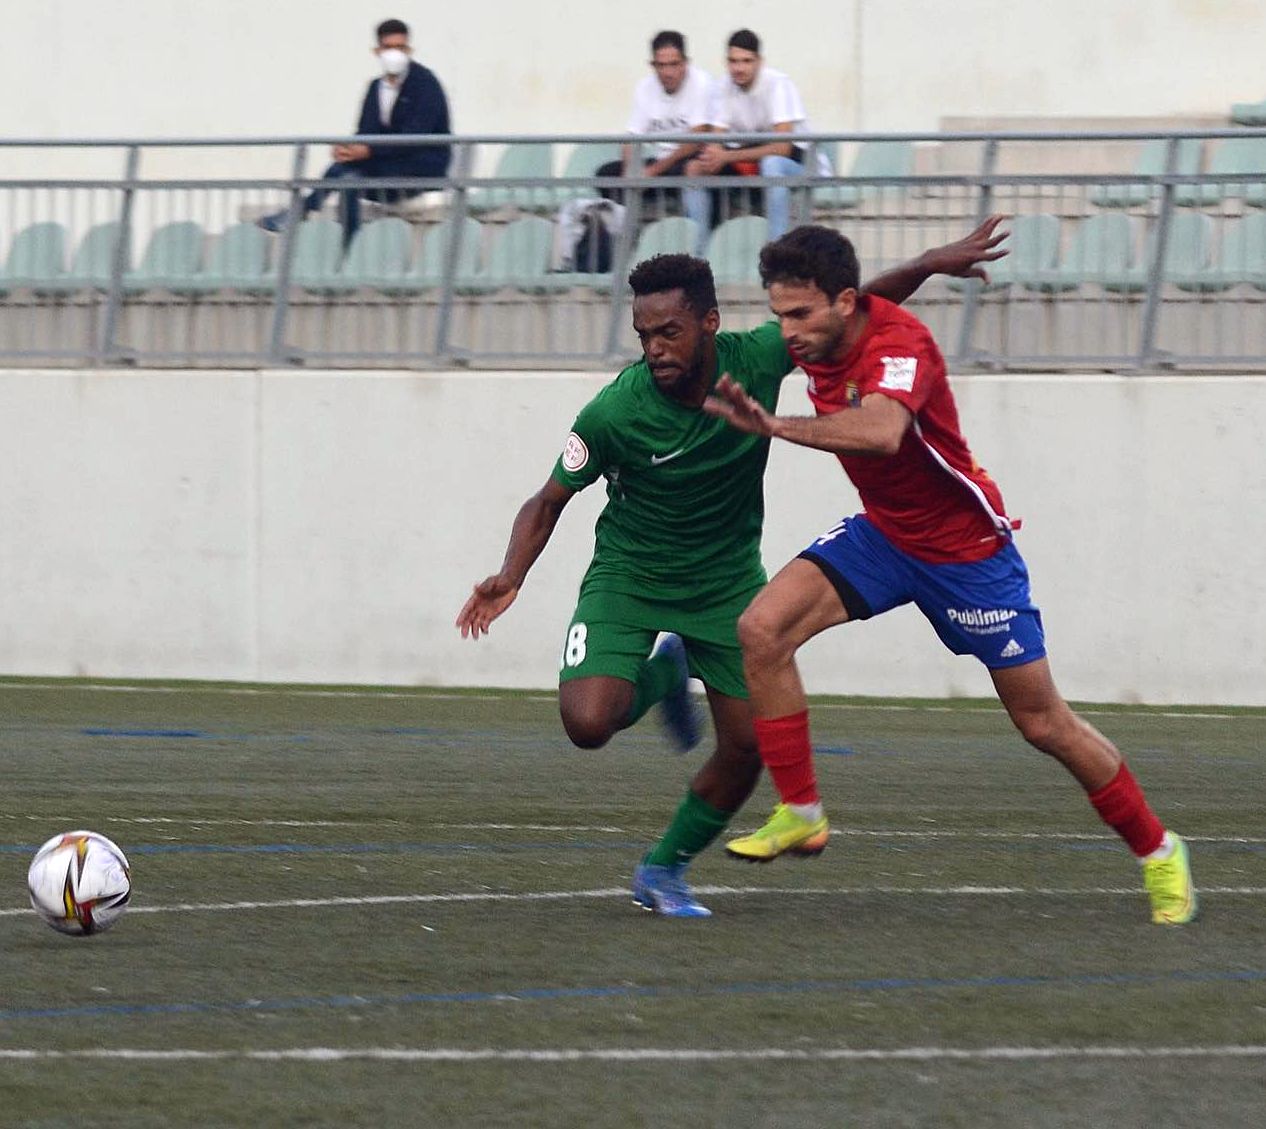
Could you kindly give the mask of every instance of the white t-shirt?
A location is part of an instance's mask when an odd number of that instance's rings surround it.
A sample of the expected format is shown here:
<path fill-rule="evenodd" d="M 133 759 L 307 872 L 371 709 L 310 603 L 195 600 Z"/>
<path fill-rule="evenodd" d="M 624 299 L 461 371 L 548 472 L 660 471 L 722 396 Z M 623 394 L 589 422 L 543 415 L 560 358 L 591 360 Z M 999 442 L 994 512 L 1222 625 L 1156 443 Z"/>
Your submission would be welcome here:
<path fill-rule="evenodd" d="M 675 93 L 669 95 L 655 75 L 647 75 L 636 85 L 633 106 L 627 128 L 630 133 L 641 135 L 660 133 L 683 133 L 707 124 L 712 81 L 706 73 L 692 65 L 688 65 L 686 77 Z M 656 158 L 664 157 L 679 146 L 674 142 L 664 142 L 643 147 L 643 152 Z"/>
<path fill-rule="evenodd" d="M 384 127 L 389 126 L 392 112 L 399 95 L 404 76 L 402 74 L 394 85 L 388 78 L 384 77 L 377 80 L 377 90 L 380 122 Z"/>
<path fill-rule="evenodd" d="M 747 91 L 740 88 L 728 75 L 714 84 L 708 119 L 710 126 L 734 132 L 768 132 L 778 125 L 791 122 L 793 134 L 811 132 L 804 105 L 796 86 L 785 73 L 762 64 L 755 80 Z M 829 175 L 831 168 L 824 152 L 818 151 L 818 174 Z"/>

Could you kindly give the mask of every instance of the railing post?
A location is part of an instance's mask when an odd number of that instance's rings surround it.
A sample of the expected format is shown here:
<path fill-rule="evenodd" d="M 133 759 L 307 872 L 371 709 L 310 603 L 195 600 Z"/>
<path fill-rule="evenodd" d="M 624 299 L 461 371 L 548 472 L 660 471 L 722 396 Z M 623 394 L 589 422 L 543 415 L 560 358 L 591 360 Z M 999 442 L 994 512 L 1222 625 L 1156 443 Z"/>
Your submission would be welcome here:
<path fill-rule="evenodd" d="M 623 281 L 628 270 L 634 245 L 635 230 L 639 228 L 643 209 L 643 188 L 629 186 L 624 196 L 626 210 L 622 227 L 613 249 L 611 291 L 609 300 L 607 330 L 603 357 L 609 365 L 617 359 L 620 326 L 624 313 L 625 299 Z M 633 141 L 630 146 L 631 152 L 630 165 L 638 177 L 643 175 L 644 165 L 641 142 Z"/>
<path fill-rule="evenodd" d="M 970 356 L 981 284 L 978 280 L 969 280 L 963 292 L 963 306 L 955 362 L 959 366 L 967 364 Z M 980 174 L 981 178 L 980 192 L 975 224 L 983 223 L 992 210 L 992 185 L 991 180 L 996 168 L 998 140 L 991 137 L 984 145 Z"/>
<path fill-rule="evenodd" d="M 434 350 L 438 364 L 451 364 L 453 360 L 450 342 L 455 283 L 468 212 L 468 190 L 466 182 L 472 170 L 475 145 L 464 143 L 457 146 L 457 173 L 449 215 L 449 236 L 445 251 Z"/>
<path fill-rule="evenodd" d="M 1177 171 L 1179 139 L 1171 137 L 1166 145 L 1165 178 L 1162 184 L 1153 259 L 1149 266 L 1148 283 L 1141 332 L 1138 360 L 1139 368 L 1154 364 L 1158 358 L 1155 342 L 1164 272 L 1172 216 L 1175 187 L 1171 178 Z"/>
<path fill-rule="evenodd" d="M 296 358 L 288 354 L 285 345 L 286 328 L 289 310 L 290 284 L 297 231 L 302 218 L 302 189 L 298 182 L 303 178 L 306 166 L 307 145 L 301 143 L 296 146 L 292 163 L 289 205 L 279 255 L 268 356 L 272 363 L 279 366 L 294 362 Z"/>
<path fill-rule="evenodd" d="M 118 237 L 113 252 L 106 306 L 96 359 L 98 364 L 108 364 L 115 359 L 115 342 L 120 318 L 123 288 L 123 277 L 128 265 L 136 181 L 139 171 L 140 145 L 129 145 L 125 161 L 123 196 L 120 213 Z"/>

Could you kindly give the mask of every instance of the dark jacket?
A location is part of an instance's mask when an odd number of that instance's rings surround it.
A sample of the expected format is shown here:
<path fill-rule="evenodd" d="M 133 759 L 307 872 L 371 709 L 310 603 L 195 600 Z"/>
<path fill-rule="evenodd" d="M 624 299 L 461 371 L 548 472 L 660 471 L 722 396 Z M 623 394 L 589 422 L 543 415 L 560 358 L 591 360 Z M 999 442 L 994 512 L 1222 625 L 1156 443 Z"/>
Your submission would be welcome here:
<path fill-rule="evenodd" d="M 382 124 L 379 113 L 377 79 L 370 83 L 363 103 L 357 135 L 451 134 L 447 101 L 442 87 L 432 71 L 411 60 L 387 125 Z M 442 177 L 447 174 L 451 155 L 451 146 L 397 146 L 374 144 L 370 148 L 375 157 L 388 159 L 399 168 L 391 170 L 402 176 Z"/>

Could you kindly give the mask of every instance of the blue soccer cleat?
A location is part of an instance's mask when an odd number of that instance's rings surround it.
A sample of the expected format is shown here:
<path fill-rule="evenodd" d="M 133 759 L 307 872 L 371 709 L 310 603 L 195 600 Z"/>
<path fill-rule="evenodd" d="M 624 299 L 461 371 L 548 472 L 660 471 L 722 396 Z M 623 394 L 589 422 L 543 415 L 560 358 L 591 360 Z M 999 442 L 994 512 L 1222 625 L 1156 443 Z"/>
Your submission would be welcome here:
<path fill-rule="evenodd" d="M 659 703 L 662 721 L 676 750 L 683 753 L 691 749 L 699 743 L 701 735 L 701 722 L 700 711 L 688 689 L 689 675 L 688 663 L 684 643 L 678 634 L 668 633 L 652 651 L 651 658 L 668 655 L 677 666 L 680 677 L 678 683 Z"/>
<path fill-rule="evenodd" d="M 640 863 L 635 870 L 632 886 L 633 901 L 651 912 L 670 917 L 711 917 L 711 911 L 696 901 L 684 879 L 685 865 L 668 866 Z"/>

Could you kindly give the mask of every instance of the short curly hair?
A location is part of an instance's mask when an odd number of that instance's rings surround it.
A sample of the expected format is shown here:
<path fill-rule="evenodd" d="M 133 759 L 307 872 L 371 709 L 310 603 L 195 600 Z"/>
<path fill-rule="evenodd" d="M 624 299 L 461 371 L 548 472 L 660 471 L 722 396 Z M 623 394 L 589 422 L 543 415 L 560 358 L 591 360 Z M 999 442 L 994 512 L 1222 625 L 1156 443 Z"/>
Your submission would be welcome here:
<path fill-rule="evenodd" d="M 702 317 L 718 306 L 715 284 L 710 264 L 705 260 L 687 254 L 678 253 L 656 255 L 637 264 L 629 274 L 628 281 L 635 297 L 681 290 L 687 305 L 697 316 Z"/>
<path fill-rule="evenodd" d="M 759 265 L 761 281 L 767 289 L 772 282 L 811 282 L 832 300 L 845 289 L 857 289 L 860 284 L 860 269 L 855 249 L 848 239 L 835 230 L 819 225 L 804 225 L 790 231 L 761 249 Z"/>

